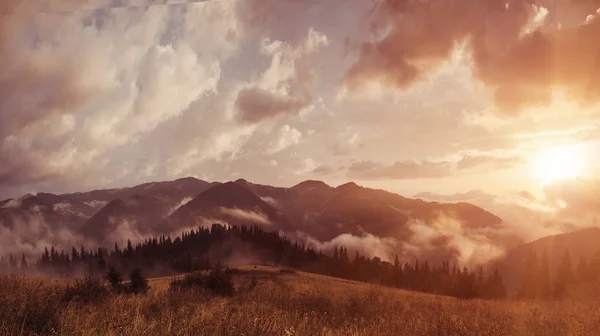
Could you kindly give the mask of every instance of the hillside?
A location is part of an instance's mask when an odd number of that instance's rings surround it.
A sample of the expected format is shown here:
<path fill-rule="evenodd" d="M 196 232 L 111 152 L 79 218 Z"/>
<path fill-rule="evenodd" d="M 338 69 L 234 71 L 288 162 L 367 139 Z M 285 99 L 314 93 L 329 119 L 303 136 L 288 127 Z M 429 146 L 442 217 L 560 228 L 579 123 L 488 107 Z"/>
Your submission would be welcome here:
<path fill-rule="evenodd" d="M 201 226 L 209 226 L 213 223 L 220 222 L 232 225 L 259 225 L 269 227 L 285 227 L 286 219 L 273 208 L 250 190 L 234 182 L 223 183 L 212 187 L 200 194 L 159 223 L 156 232 L 169 234 L 183 229 Z"/>
<path fill-rule="evenodd" d="M 206 292 L 169 290 L 170 278 L 150 280 L 150 293 L 137 295 L 112 294 L 87 302 L 70 303 L 61 299 L 66 283 L 34 280 L 25 278 L 0 277 L 0 334 L 45 334 L 54 329 L 61 334 L 146 335 L 342 335 L 465 335 L 542 335 L 551 336 L 574 335 L 593 335 L 600 327 L 600 310 L 597 301 L 564 303 L 504 301 L 460 300 L 447 297 L 411 292 L 300 272 L 282 272 L 277 268 L 261 266 L 247 266 L 234 273 L 234 285 L 241 289 L 255 277 L 258 285 L 252 290 L 242 290 L 232 297 L 219 297 Z"/>
<path fill-rule="evenodd" d="M 124 200 L 120 198 L 113 200 L 85 222 L 79 231 L 88 239 L 96 242 L 102 246 L 107 246 L 112 245 L 115 241 L 119 241 L 126 237 L 135 239 L 136 235 L 143 235 L 152 231 L 152 228 L 158 221 L 171 213 L 176 205 L 171 202 L 167 202 L 158 198 L 153 195 L 142 195 L 136 194 Z"/>
<path fill-rule="evenodd" d="M 568 233 L 545 237 L 509 250 L 502 258 L 490 262 L 491 268 L 498 268 L 502 274 L 509 296 L 515 295 L 521 283 L 525 262 L 530 251 L 535 251 L 538 257 L 545 253 L 548 257 L 550 272 L 550 276 L 554 277 L 559 264 L 565 253 L 569 252 L 575 269 L 582 258 L 588 261 L 596 254 L 600 252 L 600 228 L 588 228 L 577 231 Z"/>

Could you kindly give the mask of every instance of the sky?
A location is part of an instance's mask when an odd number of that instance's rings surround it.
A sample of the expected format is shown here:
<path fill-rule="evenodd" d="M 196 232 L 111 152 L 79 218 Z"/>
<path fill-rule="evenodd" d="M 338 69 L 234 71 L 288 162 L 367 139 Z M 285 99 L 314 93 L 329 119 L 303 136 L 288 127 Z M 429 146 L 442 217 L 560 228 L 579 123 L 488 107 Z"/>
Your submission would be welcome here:
<path fill-rule="evenodd" d="M 191 176 L 210 181 L 226 181 L 244 178 L 253 182 L 287 187 L 308 179 L 322 180 L 334 186 L 350 181 L 407 195 L 449 201 L 468 200 L 502 213 L 502 205 L 519 203 L 525 209 L 579 212 L 573 203 L 584 204 L 588 210 L 597 204 L 600 131 L 600 2 L 596 0 L 225 0 L 187 2 L 167 0 L 20 0 L 0 4 L 0 199 L 43 191 L 57 193 L 136 185 L 140 183 Z"/>

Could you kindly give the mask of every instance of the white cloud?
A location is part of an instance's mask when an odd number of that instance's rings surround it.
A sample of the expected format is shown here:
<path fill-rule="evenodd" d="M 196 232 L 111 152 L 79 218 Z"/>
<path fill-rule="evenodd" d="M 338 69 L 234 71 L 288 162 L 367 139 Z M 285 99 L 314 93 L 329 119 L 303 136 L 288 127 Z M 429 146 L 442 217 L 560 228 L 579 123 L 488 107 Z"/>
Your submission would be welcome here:
<path fill-rule="evenodd" d="M 320 48 L 330 44 L 325 34 L 316 32 L 311 26 L 306 37 L 295 45 L 271 39 L 264 37 L 261 42 L 261 53 L 272 58 L 269 66 L 252 85 L 242 89 L 239 93 L 236 103 L 236 107 L 238 111 L 238 117 L 242 122 L 254 123 L 284 115 L 298 115 L 303 111 L 311 108 L 313 98 L 312 94 L 315 78 L 314 70 L 306 63 L 307 57 L 316 52 Z"/>
<path fill-rule="evenodd" d="M 271 143 L 271 145 L 268 151 L 269 154 L 274 154 L 279 152 L 291 146 L 299 143 L 302 137 L 302 133 L 296 129 L 286 124 L 281 127 L 279 134 L 275 141 Z"/>
<path fill-rule="evenodd" d="M 237 208 L 227 208 L 221 207 L 219 212 L 242 220 L 246 220 L 255 223 L 269 225 L 273 224 L 269 219 L 267 215 L 261 212 L 257 211 L 245 210 Z"/>
<path fill-rule="evenodd" d="M 166 122 L 182 116 L 194 102 L 216 93 L 221 79 L 221 62 L 231 56 L 237 47 L 240 35 L 234 4 L 228 1 L 209 5 L 201 4 L 189 4 L 184 7 L 176 6 L 154 6 L 112 10 L 91 11 L 77 10 L 90 3 L 71 4 L 72 10 L 65 12 L 49 9 L 50 14 L 37 14 L 34 7 L 25 7 L 0 25 L 3 46 L 9 43 L 5 40 L 4 31 L 12 31 L 9 49 L 0 48 L 0 54 L 5 64 L 0 72 L 0 87 L 12 87 L 10 96 L 0 98 L 0 149 L 0 160 L 7 163 L 0 168 L 0 183 L 24 184 L 68 174 L 74 179 L 79 172 L 91 172 L 101 159 L 141 141 Z M 154 170 L 148 169 L 146 175 L 152 174 Z"/>

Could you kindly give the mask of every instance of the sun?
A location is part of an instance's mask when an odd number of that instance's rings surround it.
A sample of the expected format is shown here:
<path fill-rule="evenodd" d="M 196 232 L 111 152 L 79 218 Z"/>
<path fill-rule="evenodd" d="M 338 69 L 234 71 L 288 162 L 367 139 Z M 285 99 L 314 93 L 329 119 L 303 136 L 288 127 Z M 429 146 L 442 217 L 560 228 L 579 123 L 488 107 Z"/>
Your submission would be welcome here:
<path fill-rule="evenodd" d="M 532 162 L 533 166 L 534 175 L 545 183 L 550 183 L 554 181 L 575 178 L 583 175 L 584 159 L 585 155 L 581 149 L 575 146 L 560 146 L 542 150 Z"/>

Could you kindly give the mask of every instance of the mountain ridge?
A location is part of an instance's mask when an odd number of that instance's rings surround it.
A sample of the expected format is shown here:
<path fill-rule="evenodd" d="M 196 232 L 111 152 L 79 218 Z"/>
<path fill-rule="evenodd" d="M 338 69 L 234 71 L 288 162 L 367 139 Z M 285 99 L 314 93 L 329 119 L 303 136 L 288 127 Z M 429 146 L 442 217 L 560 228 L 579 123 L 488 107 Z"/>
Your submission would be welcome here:
<path fill-rule="evenodd" d="M 244 179 L 226 182 L 209 182 L 191 178 L 183 178 L 172 181 L 152 182 L 121 189 L 104 189 L 60 195 L 45 193 L 30 196 L 20 203 L 16 201 L 4 202 L 0 212 L 0 224 L 5 225 L 16 212 L 21 221 L 37 208 L 27 208 L 27 204 L 39 203 L 49 212 L 41 218 L 52 218 L 51 227 L 63 227 L 68 220 L 68 227 L 78 234 L 82 234 L 89 240 L 104 243 L 116 238 L 125 239 L 129 236 L 138 239 L 148 235 L 177 233 L 184 229 L 218 222 L 231 225 L 244 224 L 258 225 L 284 233 L 295 239 L 306 240 L 327 246 L 345 243 L 339 239 L 351 239 L 351 243 L 362 246 L 364 240 L 367 245 L 386 253 L 393 253 L 393 249 L 402 254 L 413 255 L 419 248 L 414 245 L 421 238 L 415 228 L 424 227 L 435 234 L 428 243 L 428 257 L 436 255 L 455 256 L 459 253 L 451 235 L 445 227 L 445 218 L 454 218 L 465 233 L 481 230 L 495 231 L 503 225 L 502 219 L 483 209 L 469 203 L 440 203 L 408 198 L 388 191 L 360 186 L 353 181 L 333 187 L 322 181 L 308 180 L 289 187 L 282 187 L 252 183 Z M 486 233 L 491 242 L 510 248 L 517 238 L 506 239 Z M 14 210 L 6 208 L 8 203 L 15 204 Z M 67 216 L 68 211 L 80 214 Z"/>

